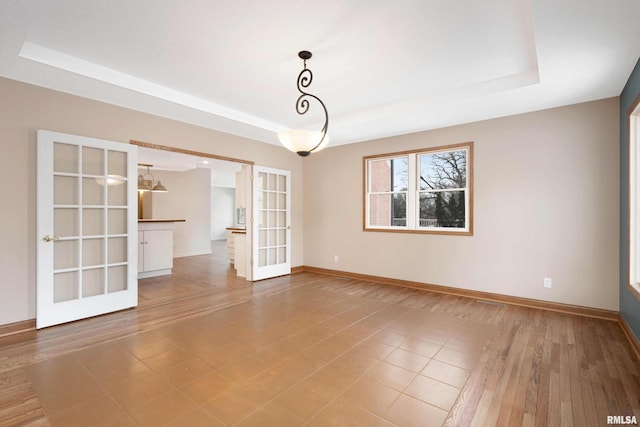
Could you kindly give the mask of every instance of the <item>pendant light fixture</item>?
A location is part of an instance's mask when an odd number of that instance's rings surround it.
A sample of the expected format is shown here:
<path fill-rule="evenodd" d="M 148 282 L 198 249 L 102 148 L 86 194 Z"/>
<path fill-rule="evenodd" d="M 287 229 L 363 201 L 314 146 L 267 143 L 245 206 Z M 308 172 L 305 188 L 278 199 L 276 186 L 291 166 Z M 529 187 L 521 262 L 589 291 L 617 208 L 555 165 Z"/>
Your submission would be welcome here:
<path fill-rule="evenodd" d="M 295 129 L 279 132 L 277 135 L 279 140 L 285 147 L 301 156 L 308 156 L 310 153 L 319 151 L 329 143 L 329 138 L 327 134 L 328 124 L 328 114 L 325 104 L 316 96 L 305 91 L 311 84 L 313 77 L 312 71 L 307 68 L 306 61 L 312 57 L 312 53 L 308 51 L 300 51 L 298 55 L 303 61 L 303 70 L 299 73 L 297 81 L 297 88 L 300 94 L 296 102 L 296 110 L 299 115 L 305 115 L 310 108 L 309 98 L 312 98 L 318 102 L 322 108 L 324 112 L 325 121 L 321 131 L 315 131 Z"/>
<path fill-rule="evenodd" d="M 146 164 L 138 164 L 138 166 L 142 166 L 147 168 L 146 173 L 138 175 L 138 192 L 145 192 L 149 191 L 154 192 L 169 192 L 162 184 L 160 180 L 154 185 L 155 180 L 153 176 L 150 172 L 150 168 L 154 165 Z"/>

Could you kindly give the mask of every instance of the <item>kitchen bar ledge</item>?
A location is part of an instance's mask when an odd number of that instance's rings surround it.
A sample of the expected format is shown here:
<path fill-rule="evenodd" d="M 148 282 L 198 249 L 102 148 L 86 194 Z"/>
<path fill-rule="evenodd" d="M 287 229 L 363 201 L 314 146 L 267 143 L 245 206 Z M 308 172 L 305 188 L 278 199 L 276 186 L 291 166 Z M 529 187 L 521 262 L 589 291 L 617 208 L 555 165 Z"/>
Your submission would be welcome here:
<path fill-rule="evenodd" d="M 138 223 L 153 223 L 172 222 L 184 222 L 187 220 L 183 219 L 138 219 Z"/>

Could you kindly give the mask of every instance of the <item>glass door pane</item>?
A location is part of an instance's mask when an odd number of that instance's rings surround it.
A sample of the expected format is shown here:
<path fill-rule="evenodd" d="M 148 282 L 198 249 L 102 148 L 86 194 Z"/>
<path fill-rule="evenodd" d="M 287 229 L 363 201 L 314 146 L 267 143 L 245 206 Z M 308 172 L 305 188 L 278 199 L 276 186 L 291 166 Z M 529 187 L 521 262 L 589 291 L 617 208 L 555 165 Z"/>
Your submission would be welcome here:
<path fill-rule="evenodd" d="M 260 212 L 259 216 L 258 239 L 258 258 L 259 266 L 266 266 L 279 264 L 287 261 L 285 256 L 281 255 L 286 251 L 277 250 L 283 248 L 287 244 L 286 240 L 279 231 L 283 231 L 287 228 L 284 220 L 283 220 L 286 209 L 286 176 L 282 176 L 274 173 L 261 173 L 258 174 L 258 187 L 260 191 L 259 199 Z"/>
<path fill-rule="evenodd" d="M 78 159 L 79 153 L 79 148 L 77 145 L 55 142 L 54 145 L 53 152 L 54 172 L 61 173 L 78 173 L 78 167 L 79 163 Z"/>

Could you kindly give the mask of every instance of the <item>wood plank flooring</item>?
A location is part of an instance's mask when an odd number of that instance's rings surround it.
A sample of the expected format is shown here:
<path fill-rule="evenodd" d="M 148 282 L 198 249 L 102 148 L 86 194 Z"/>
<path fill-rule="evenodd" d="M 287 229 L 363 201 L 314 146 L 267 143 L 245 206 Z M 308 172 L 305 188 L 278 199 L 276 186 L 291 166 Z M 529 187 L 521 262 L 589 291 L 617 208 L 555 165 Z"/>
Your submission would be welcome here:
<path fill-rule="evenodd" d="M 100 376 L 85 355 L 119 348 L 114 357 L 133 354 L 145 367 L 159 369 L 160 357 L 152 358 L 132 343 L 146 342 L 145 352 L 157 345 L 154 340 L 180 347 L 180 352 L 198 356 L 180 363 L 200 363 L 249 387 L 252 381 L 273 369 L 286 367 L 287 387 L 302 393 L 310 380 L 301 370 L 298 378 L 290 376 L 305 351 L 318 363 L 316 374 L 343 366 L 340 358 L 358 354 L 378 357 L 376 364 L 357 367 L 359 376 L 340 389 L 325 384 L 323 389 L 333 391 L 308 414 L 298 407 L 287 407 L 287 388 L 277 395 L 274 390 L 264 402 L 235 418 L 216 407 L 222 396 L 200 404 L 181 381 L 199 381 L 191 378 L 180 379 L 166 396 L 188 396 L 197 403 L 172 425 L 185 425 L 199 417 L 211 421 L 208 425 L 231 425 L 285 417 L 290 425 L 353 425 L 412 425 L 481 426 L 607 425 L 607 416 L 634 416 L 640 420 L 640 365 L 618 324 L 614 322 L 514 306 L 490 304 L 462 297 L 308 273 L 281 277 L 251 284 L 237 277 L 224 258 L 224 251 L 217 248 L 213 255 L 175 259 L 174 276 L 141 280 L 139 308 L 37 331 L 0 338 L 0 426 L 21 425 L 47 425 L 60 418 L 46 393 L 52 367 L 76 364 L 88 370 L 90 381 Z M 425 361 L 407 384 L 388 383 L 383 369 L 412 368 L 416 360 Z M 255 363 L 249 368 L 220 360 L 220 351 L 210 343 L 228 342 L 227 350 L 239 351 Z M 144 425 L 144 409 L 115 405 L 123 411 L 112 425 Z M 354 390 L 366 384 L 359 394 L 375 389 L 371 399 L 376 402 L 391 398 L 384 412 L 355 397 Z M 456 393 L 452 405 L 432 401 L 434 387 Z M 272 364 L 263 366 L 265 372 L 253 372 L 257 358 L 268 355 Z M 436 354 L 417 346 L 416 342 L 439 346 Z M 441 338 L 428 325 L 438 325 L 449 334 Z M 215 325 L 203 341 L 197 333 Z M 423 419 L 406 417 L 406 413 L 423 414 Z M 107 387 L 107 395 L 116 400 L 120 397 Z M 389 347 L 395 356 L 378 352 Z M 288 349 L 284 355 L 274 349 Z M 232 393 L 223 398 L 238 398 Z"/>

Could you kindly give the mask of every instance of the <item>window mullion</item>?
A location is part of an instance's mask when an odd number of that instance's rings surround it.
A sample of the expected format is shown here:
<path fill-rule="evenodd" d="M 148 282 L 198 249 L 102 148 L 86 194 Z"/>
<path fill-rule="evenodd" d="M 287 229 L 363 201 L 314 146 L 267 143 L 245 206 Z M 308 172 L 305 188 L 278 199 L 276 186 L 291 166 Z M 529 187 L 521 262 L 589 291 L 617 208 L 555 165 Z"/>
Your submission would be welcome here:
<path fill-rule="evenodd" d="M 407 202 L 407 228 L 412 229 L 417 229 L 418 206 L 417 199 L 419 196 L 418 192 L 417 177 L 418 176 L 417 169 L 417 156 L 414 152 L 408 155 L 408 179 Z"/>

